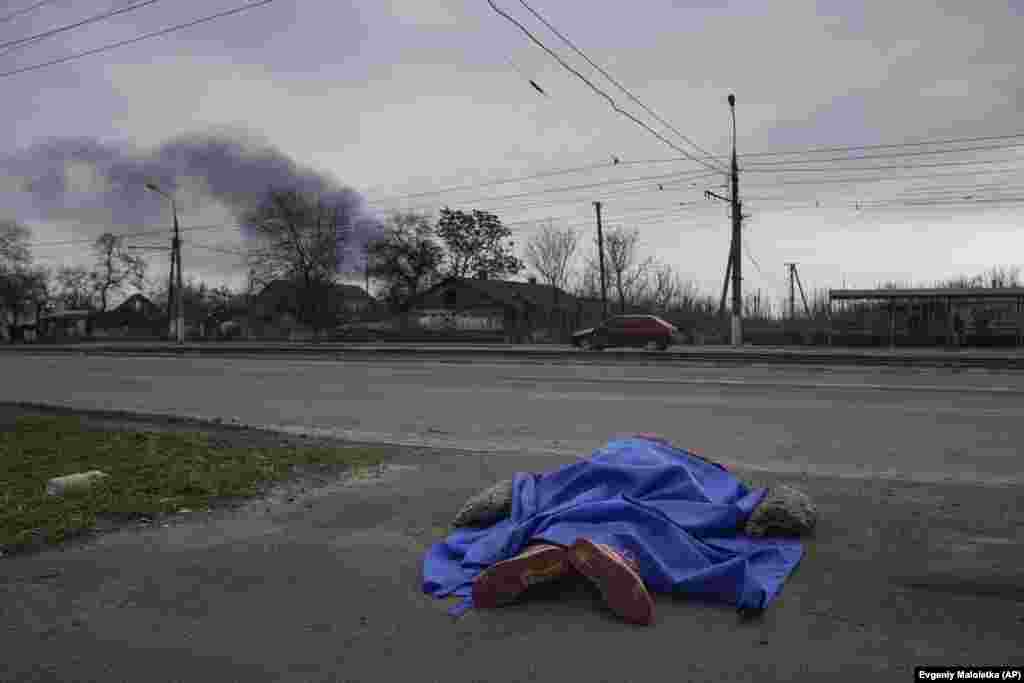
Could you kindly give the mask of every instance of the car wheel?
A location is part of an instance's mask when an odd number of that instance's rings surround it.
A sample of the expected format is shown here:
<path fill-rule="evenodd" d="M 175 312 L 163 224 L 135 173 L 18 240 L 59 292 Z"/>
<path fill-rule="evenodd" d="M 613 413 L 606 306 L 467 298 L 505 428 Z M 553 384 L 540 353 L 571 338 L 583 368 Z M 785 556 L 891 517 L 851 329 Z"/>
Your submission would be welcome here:
<path fill-rule="evenodd" d="M 589 338 L 583 338 L 579 344 L 579 348 L 584 351 L 589 351 L 596 350 L 596 347 L 593 341 Z"/>
<path fill-rule="evenodd" d="M 647 351 L 661 350 L 661 346 L 658 341 L 651 340 L 646 343 L 644 347 Z"/>
<path fill-rule="evenodd" d="M 659 343 L 658 342 L 657 349 L 660 351 L 665 351 L 668 349 L 669 345 L 668 341 L 663 341 Z"/>

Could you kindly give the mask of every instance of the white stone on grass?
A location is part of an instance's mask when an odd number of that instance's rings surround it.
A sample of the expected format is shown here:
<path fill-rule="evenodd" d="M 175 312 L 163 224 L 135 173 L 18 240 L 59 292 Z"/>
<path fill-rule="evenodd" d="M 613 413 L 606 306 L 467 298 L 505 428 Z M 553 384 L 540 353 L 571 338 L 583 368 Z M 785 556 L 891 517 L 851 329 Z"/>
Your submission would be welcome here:
<path fill-rule="evenodd" d="M 47 495 L 52 496 L 60 496 L 70 493 L 87 491 L 110 476 L 100 470 L 91 470 L 93 471 L 81 472 L 54 478 L 48 480 L 46 488 Z"/>

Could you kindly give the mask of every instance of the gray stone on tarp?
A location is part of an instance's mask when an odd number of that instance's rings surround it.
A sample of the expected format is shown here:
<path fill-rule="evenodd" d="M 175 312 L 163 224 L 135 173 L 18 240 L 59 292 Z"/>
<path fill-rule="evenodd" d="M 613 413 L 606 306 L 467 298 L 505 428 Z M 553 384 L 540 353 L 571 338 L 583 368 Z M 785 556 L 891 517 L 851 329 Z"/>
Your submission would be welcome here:
<path fill-rule="evenodd" d="M 811 533 L 817 524 L 818 514 L 816 506 L 807 494 L 789 485 L 777 485 L 769 488 L 763 500 L 754 510 L 746 522 L 744 530 L 747 535 L 760 537 L 771 536 L 803 536 Z"/>
<path fill-rule="evenodd" d="M 48 496 L 61 496 L 70 493 L 76 493 L 89 490 L 110 476 L 100 470 L 93 470 L 54 478 L 47 481 L 46 492 Z"/>
<path fill-rule="evenodd" d="M 482 491 L 469 499 L 457 514 L 453 522 L 453 526 L 458 527 L 476 526 L 480 527 L 493 525 L 499 521 L 510 516 L 511 512 L 513 492 L 513 480 L 509 479 L 500 482 Z"/>

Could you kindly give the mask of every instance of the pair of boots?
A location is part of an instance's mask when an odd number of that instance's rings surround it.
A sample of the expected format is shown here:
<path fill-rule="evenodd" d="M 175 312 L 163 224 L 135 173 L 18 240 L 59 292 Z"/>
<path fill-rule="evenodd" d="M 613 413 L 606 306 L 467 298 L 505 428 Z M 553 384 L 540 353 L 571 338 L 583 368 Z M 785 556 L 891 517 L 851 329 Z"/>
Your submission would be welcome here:
<path fill-rule="evenodd" d="M 483 608 L 499 607 L 513 601 L 530 586 L 574 574 L 582 575 L 597 586 L 610 609 L 621 618 L 634 624 L 649 625 L 653 620 L 653 600 L 639 574 L 639 569 L 635 561 L 607 545 L 595 543 L 586 538 L 578 538 L 569 548 L 543 543 L 532 545 L 515 557 L 495 564 L 484 571 L 473 581 L 473 605 Z"/>

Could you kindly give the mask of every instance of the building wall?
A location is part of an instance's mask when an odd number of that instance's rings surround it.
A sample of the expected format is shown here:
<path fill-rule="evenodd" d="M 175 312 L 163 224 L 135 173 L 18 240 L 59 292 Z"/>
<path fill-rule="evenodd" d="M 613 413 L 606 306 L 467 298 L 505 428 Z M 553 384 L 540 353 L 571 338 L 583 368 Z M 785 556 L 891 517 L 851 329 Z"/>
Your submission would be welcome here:
<path fill-rule="evenodd" d="M 464 331 L 472 330 L 485 331 L 500 331 L 504 329 L 505 318 L 504 313 L 500 308 L 492 307 L 480 307 L 468 310 L 454 310 L 442 308 L 418 308 L 413 311 L 412 319 L 416 325 L 424 329 Z"/>

